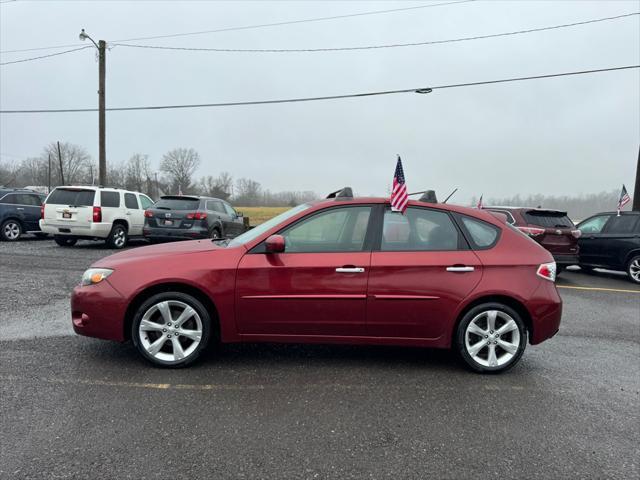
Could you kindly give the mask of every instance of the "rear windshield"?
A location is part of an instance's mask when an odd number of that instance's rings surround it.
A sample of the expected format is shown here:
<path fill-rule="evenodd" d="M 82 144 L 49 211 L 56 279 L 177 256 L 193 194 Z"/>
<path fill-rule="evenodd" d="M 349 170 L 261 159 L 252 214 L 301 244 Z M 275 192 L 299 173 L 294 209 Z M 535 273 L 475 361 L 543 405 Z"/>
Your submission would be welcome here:
<path fill-rule="evenodd" d="M 574 227 L 574 225 L 565 212 L 539 211 L 532 210 L 523 213 L 523 215 L 528 224 L 536 225 L 537 226 L 550 228 L 567 227 Z"/>
<path fill-rule="evenodd" d="M 154 209 L 175 210 L 197 210 L 199 205 L 199 199 L 183 199 L 171 198 L 167 199 L 163 198 L 156 202 L 153 206 Z"/>
<path fill-rule="evenodd" d="M 49 196 L 46 203 L 51 204 L 75 206 L 93 206 L 94 201 L 95 191 L 91 190 L 68 189 L 56 188 Z"/>

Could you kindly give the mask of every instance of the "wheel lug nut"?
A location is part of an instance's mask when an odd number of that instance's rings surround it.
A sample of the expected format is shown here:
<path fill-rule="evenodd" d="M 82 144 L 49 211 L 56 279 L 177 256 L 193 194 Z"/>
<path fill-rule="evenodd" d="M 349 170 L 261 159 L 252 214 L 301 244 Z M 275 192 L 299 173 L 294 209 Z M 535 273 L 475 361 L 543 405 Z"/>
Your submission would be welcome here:
<path fill-rule="evenodd" d="M 164 328 L 161 330 L 164 332 L 168 331 Z"/>
<path fill-rule="evenodd" d="M 485 335 L 484 338 L 488 338 L 488 335 Z"/>

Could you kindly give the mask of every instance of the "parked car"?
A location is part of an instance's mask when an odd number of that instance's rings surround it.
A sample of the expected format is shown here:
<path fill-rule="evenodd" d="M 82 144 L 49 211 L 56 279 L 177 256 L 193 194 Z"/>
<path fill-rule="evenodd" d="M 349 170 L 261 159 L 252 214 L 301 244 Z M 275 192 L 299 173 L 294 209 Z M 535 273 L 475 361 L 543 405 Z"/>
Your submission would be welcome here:
<path fill-rule="evenodd" d="M 631 212 L 623 212 L 618 216 L 616 212 L 606 212 L 597 214 L 582 221 L 578 226 L 582 233 L 579 243 L 580 247 L 579 265 L 583 271 L 590 272 L 595 268 L 602 268 L 626 272 L 633 283 L 640 284 L 640 212 L 635 211 Z"/>
<path fill-rule="evenodd" d="M 7 241 L 17 241 L 23 233 L 33 233 L 38 236 L 47 236 L 40 229 L 38 222 L 40 217 L 40 207 L 45 196 L 37 192 L 28 189 L 0 188 L 0 239 Z"/>
<path fill-rule="evenodd" d="M 230 204 L 223 200 L 211 197 L 179 195 L 175 196 L 164 196 L 144 212 L 145 219 L 143 231 L 144 236 L 152 241 L 172 239 L 231 238 L 238 236 L 246 230 L 245 221 L 242 214 L 237 212 Z"/>
<path fill-rule="evenodd" d="M 353 198 L 347 189 L 333 198 L 297 206 L 231 240 L 202 240 L 144 247 L 102 258 L 86 271 L 71 297 L 72 325 L 77 334 L 119 341 L 131 339 L 142 356 L 156 365 L 174 368 L 192 363 L 208 345 L 223 342 L 273 342 L 383 344 L 446 348 L 453 347 L 470 368 L 479 372 L 503 372 L 518 362 L 528 342 L 535 345 L 555 335 L 560 326 L 562 303 L 554 282 L 556 266 L 549 251 L 484 210 L 410 200 L 405 215 L 391 211 L 387 198 Z"/>
<path fill-rule="evenodd" d="M 552 254 L 557 265 L 558 273 L 562 271 L 565 267 L 578 264 L 579 245 L 578 243 L 581 233 L 564 211 L 538 208 L 516 207 L 491 207 L 484 207 L 489 211 L 506 215 L 507 222 L 535 240 Z"/>
<path fill-rule="evenodd" d="M 42 206 L 40 225 L 41 231 L 54 235 L 54 239 L 58 245 L 66 247 L 75 245 L 78 239 L 103 240 L 112 248 L 120 249 L 125 247 L 132 236 L 141 236 L 144 222 L 144 210 L 153 204 L 152 200 L 142 193 L 112 188 L 89 186 L 65 186 L 54 189 L 49 195 Z"/>

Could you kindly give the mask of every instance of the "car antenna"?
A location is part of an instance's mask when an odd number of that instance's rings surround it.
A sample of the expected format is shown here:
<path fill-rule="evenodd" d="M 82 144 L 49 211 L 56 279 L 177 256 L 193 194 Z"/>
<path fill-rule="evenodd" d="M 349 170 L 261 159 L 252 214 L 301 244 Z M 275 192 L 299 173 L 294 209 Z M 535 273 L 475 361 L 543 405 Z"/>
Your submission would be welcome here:
<path fill-rule="evenodd" d="M 458 188 L 455 188 L 446 198 L 446 199 L 441 203 L 446 204 L 449 199 L 457 192 Z"/>

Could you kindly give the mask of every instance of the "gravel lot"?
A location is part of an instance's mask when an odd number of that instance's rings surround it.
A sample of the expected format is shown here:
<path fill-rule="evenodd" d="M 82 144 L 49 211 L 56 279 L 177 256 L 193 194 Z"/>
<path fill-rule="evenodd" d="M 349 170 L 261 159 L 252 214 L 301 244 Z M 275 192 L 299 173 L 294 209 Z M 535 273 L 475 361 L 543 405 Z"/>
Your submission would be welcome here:
<path fill-rule="evenodd" d="M 566 272 L 558 282 L 560 287 L 588 287 L 596 290 L 561 288 L 566 310 L 559 335 L 542 345 L 528 348 L 520 364 L 503 376 L 480 376 L 465 371 L 447 351 L 378 347 L 250 345 L 226 346 L 189 369 L 171 371 L 152 368 L 139 359 L 132 346 L 73 336 L 70 326 L 68 296 L 86 266 L 111 252 L 99 243 L 81 242 L 73 249 L 58 248 L 51 240 L 26 239 L 14 244 L 0 243 L 0 428 L 0 478 L 484 478 L 638 478 L 640 471 L 640 289 L 617 274 Z"/>

